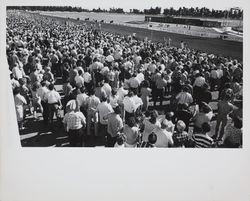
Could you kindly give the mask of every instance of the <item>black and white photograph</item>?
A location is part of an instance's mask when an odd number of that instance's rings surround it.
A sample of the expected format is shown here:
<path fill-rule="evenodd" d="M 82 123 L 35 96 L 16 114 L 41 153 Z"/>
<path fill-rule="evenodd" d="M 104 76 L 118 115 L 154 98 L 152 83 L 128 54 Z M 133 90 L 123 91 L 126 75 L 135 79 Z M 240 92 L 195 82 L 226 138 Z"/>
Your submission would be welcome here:
<path fill-rule="evenodd" d="M 58 147 L 104 147 L 127 148 L 173 148 L 177 147 L 210 148 L 242 148 L 243 70 L 243 8 L 235 7 L 217 9 L 204 7 L 185 7 L 181 5 L 177 8 L 165 6 L 161 7 L 146 7 L 126 9 L 112 6 L 108 9 L 97 7 L 91 9 L 71 6 L 7 6 L 6 51 L 21 143 L 25 147 L 49 146 Z"/>
<path fill-rule="evenodd" d="M 0 201 L 100 201 L 145 201 L 236 201 L 250 201 L 250 157 L 249 115 L 248 64 L 250 59 L 248 55 L 250 40 L 248 20 L 250 11 L 250 4 L 242 0 L 185 0 L 125 0 L 42 0 L 5 0 L 0 7 L 0 56 L 1 62 L 0 87 Z"/>

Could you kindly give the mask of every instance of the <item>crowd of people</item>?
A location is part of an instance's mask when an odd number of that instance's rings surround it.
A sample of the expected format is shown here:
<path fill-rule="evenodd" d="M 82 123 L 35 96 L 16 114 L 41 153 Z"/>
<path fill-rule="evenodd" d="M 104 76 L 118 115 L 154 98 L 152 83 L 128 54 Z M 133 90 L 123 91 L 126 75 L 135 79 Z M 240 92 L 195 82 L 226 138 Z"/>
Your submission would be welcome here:
<path fill-rule="evenodd" d="M 20 130 L 25 129 L 25 119 L 28 115 L 32 115 L 35 122 L 41 112 L 44 126 L 53 127 L 55 121 L 61 121 L 68 136 L 70 146 L 84 146 L 85 136 L 95 136 L 102 140 L 104 146 L 121 148 L 126 147 L 195 147 L 200 148 L 219 147 L 242 148 L 242 118 L 243 66 L 242 62 L 232 58 L 228 58 L 191 49 L 186 46 L 173 47 L 168 44 L 137 39 L 134 35 L 124 36 L 97 30 L 92 26 L 79 21 L 71 22 L 24 12 L 8 11 L 7 15 L 6 50 L 10 73 L 10 78 L 14 96 L 18 125 Z M 210 105 L 211 101 L 217 101 L 218 112 L 213 109 Z M 55 86 L 62 81 L 62 91 L 57 91 Z M 213 118 L 216 122 L 215 131 L 211 130 Z M 214 100 L 213 94 L 218 93 L 218 99 Z"/>

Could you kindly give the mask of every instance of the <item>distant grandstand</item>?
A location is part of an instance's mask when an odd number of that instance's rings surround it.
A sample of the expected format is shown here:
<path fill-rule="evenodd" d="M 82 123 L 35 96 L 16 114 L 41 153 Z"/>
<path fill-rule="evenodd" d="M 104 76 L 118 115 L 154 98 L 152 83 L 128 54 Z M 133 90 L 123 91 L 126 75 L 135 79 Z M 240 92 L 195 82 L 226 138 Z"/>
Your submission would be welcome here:
<path fill-rule="evenodd" d="M 148 22 L 155 22 L 164 23 L 177 24 L 190 25 L 194 26 L 211 27 L 215 27 L 220 28 L 222 27 L 222 23 L 221 21 L 211 20 L 203 19 L 191 18 L 185 17 L 179 18 L 181 17 L 163 16 L 145 16 L 145 21 Z"/>

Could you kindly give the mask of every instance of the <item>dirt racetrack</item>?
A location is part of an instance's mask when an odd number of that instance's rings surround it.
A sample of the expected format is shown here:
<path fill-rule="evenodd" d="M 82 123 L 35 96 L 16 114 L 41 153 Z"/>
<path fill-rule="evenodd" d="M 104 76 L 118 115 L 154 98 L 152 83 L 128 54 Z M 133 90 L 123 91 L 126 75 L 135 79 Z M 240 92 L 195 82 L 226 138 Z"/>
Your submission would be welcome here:
<path fill-rule="evenodd" d="M 152 34 L 152 41 L 163 42 L 165 37 L 166 39 L 171 38 L 171 46 L 180 47 L 180 42 L 183 41 L 187 43 L 188 47 L 194 49 L 221 56 L 230 57 L 234 59 L 243 60 L 243 42 L 231 41 L 213 38 L 205 38 L 201 37 L 184 35 L 182 34 L 170 33 L 162 31 L 158 31 L 142 28 L 131 27 L 127 26 L 108 23 L 101 23 L 101 30 L 122 35 L 129 35 L 135 33 L 137 38 L 143 39 L 147 36 L 150 41 Z M 94 24 L 96 22 L 90 21 L 86 21 L 78 20 L 70 18 L 70 19 L 60 17 L 48 16 L 45 17 L 50 17 L 56 19 L 71 21 L 78 23 Z"/>
<path fill-rule="evenodd" d="M 171 45 L 178 47 L 180 47 L 180 42 L 183 41 L 187 43 L 189 47 L 194 49 L 199 50 L 218 55 L 235 58 L 241 60 L 242 60 L 243 56 L 243 43 L 234 41 L 229 41 L 220 39 L 196 37 L 181 34 L 169 33 L 161 31 L 156 31 L 147 29 L 131 27 L 124 26 L 120 25 L 108 24 L 102 24 L 102 30 L 105 31 L 121 34 L 130 34 L 135 33 L 138 38 L 142 39 L 146 37 L 151 38 L 151 31 L 152 33 L 152 40 L 155 41 L 163 42 L 165 37 L 166 39 L 171 38 Z"/>

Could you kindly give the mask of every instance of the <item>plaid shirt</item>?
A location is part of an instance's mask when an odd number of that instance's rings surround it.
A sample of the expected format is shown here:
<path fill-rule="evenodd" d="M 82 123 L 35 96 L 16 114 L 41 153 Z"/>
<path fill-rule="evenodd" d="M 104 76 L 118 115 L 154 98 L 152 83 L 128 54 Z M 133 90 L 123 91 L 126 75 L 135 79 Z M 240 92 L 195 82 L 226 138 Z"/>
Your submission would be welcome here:
<path fill-rule="evenodd" d="M 72 130 L 76 130 L 82 128 L 86 123 L 86 119 L 84 115 L 80 112 L 71 112 L 66 114 L 65 115 L 65 116 L 63 120 L 63 122 L 67 127 L 66 126 L 67 130 L 66 128 L 67 131 Z"/>
<path fill-rule="evenodd" d="M 188 141 L 188 133 L 184 131 L 181 133 L 175 132 L 172 137 L 174 142 L 174 145 L 177 147 L 181 147 L 185 146 L 185 145 Z"/>

